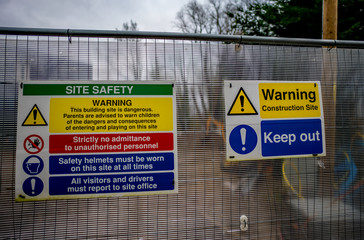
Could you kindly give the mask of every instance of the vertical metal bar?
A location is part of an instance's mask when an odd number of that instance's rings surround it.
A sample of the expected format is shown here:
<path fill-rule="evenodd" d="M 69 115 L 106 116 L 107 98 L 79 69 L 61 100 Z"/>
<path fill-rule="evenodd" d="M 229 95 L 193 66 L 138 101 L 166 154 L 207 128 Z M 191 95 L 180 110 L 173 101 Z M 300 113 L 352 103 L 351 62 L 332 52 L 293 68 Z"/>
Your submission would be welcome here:
<path fill-rule="evenodd" d="M 176 73 L 177 68 L 176 70 L 176 51 L 175 40 L 172 41 L 173 57 L 173 66 L 174 72 L 173 70 L 174 80 L 178 81 L 177 80 Z M 174 91 L 176 91 L 175 88 Z M 166 66 L 165 67 L 166 69 Z"/>
<path fill-rule="evenodd" d="M 119 42 L 120 42 L 118 38 L 116 41 L 116 49 L 117 57 L 116 55 L 117 59 L 117 63 L 116 64 L 117 68 L 116 66 L 117 70 L 117 80 L 121 80 L 119 78 L 119 72 L 120 68 L 119 61 Z"/>
<path fill-rule="evenodd" d="M 154 64 L 155 70 L 151 72 L 153 73 L 154 71 L 155 76 L 153 77 L 152 75 L 152 79 L 156 80 L 160 80 L 158 72 L 159 71 L 158 66 L 158 60 L 157 47 L 156 38 L 154 41 Z"/>
<path fill-rule="evenodd" d="M 67 80 L 70 80 L 70 45 L 71 43 L 70 38 L 69 36 L 67 43 Z"/>
<path fill-rule="evenodd" d="M 139 54 L 138 41 L 135 41 L 136 48 L 135 52 L 136 52 L 136 76 L 134 76 L 134 80 L 140 80 L 141 75 L 140 77 L 139 75 L 139 63 L 140 59 L 139 58 Z M 134 64 L 133 62 L 132 64 Z"/>
<path fill-rule="evenodd" d="M 97 38 L 97 80 L 100 80 L 100 45 L 99 47 L 100 42 L 99 40 L 101 39 Z"/>
<path fill-rule="evenodd" d="M 47 40 L 47 72 L 46 70 L 48 78 L 50 75 L 50 59 L 49 61 L 50 57 L 50 46 L 49 48 L 50 42 L 49 44 L 50 40 L 50 38 L 48 35 Z"/>
<path fill-rule="evenodd" d="M 146 80 L 149 80 L 149 77 L 148 68 L 149 70 L 148 65 L 148 41 L 149 40 L 145 39 L 145 62 L 146 60 L 145 66 L 146 76 Z"/>
<path fill-rule="evenodd" d="M 39 50 L 40 52 L 39 47 L 39 36 L 37 36 L 37 40 L 36 41 L 37 45 L 36 54 L 36 80 L 39 80 L 39 61 L 40 55 Z"/>
<path fill-rule="evenodd" d="M 129 49 L 128 44 L 129 40 L 127 38 L 126 41 L 126 60 L 127 64 L 126 65 L 127 69 L 126 67 L 127 71 L 127 80 L 129 80 Z"/>
<path fill-rule="evenodd" d="M 6 84 L 6 77 L 7 63 L 6 59 L 7 53 L 7 41 L 8 35 L 5 35 L 4 48 L 4 75 L 2 83 L 4 84 L 3 95 L 4 97 L 6 93 L 5 82 Z M 1 149 L 0 151 L 1 155 L 0 168 L 0 194 L 2 191 L 2 183 L 1 179 L 3 170 L 3 155 L 4 153 Z M 5 109 L 6 107 L 5 102 L 5 98 L 3 103 L 2 101 L 3 108 L 2 106 L 2 115 L 4 118 L 5 114 Z M 4 131 L 4 126 L 1 126 L 2 130 L 3 133 Z"/>
<path fill-rule="evenodd" d="M 165 38 L 163 43 L 164 51 L 164 56 L 163 54 L 164 58 L 164 71 L 165 75 L 164 73 L 165 76 L 164 80 L 167 80 L 167 74 L 166 59 L 166 41 Z M 176 80 L 175 78 L 174 80 Z"/>
<path fill-rule="evenodd" d="M 14 85 L 18 84 L 17 83 L 18 63 L 18 34 L 16 37 L 16 42 L 15 61 L 15 74 Z M 13 237 L 15 240 L 16 236 L 16 226 L 15 221 L 16 217 L 15 212 L 15 204 L 11 204 L 12 212 L 13 229 Z M 19 90 L 15 92 L 15 94 L 13 97 L 13 102 L 16 102 L 18 95 L 17 96 L 18 91 L 21 91 L 21 89 L 18 89 L 18 86 L 14 86 Z M 1 158 L 1 162 L 0 169 L 3 173 L 3 158 Z M 16 176 L 12 177 L 12 186 L 15 186 L 15 177 Z M 13 164 L 11 170 L 12 168 L 12 173 L 15 173 L 15 164 Z M 12 196 L 15 196 L 15 190 L 16 189 L 12 190 Z M 2 188 L 2 182 L 0 179 L 0 189 L 3 189 Z M 16 106 L 16 114 L 19 110 L 17 104 Z M 13 159 L 15 159 L 15 151 L 13 151 Z M 1 177 L 3 176 L 1 173 Z"/>
<path fill-rule="evenodd" d="M 359 209 L 359 224 L 360 222 L 359 227 L 360 225 L 359 229 L 360 235 L 359 233 L 360 239 L 363 239 L 364 236 L 362 236 L 362 232 L 363 232 L 361 228 L 362 228 L 363 224 L 362 226 L 362 206 L 361 202 L 363 198 L 363 191 L 360 191 L 360 192 L 359 196 L 360 194 Z M 356 50 L 358 51 L 358 65 L 361 66 L 362 66 L 362 64 L 360 54 L 360 50 Z M 362 98 L 361 105 L 361 107 L 364 107 L 364 102 Z M 364 79 L 364 77 L 362 73 L 361 75 L 361 79 Z M 364 98 L 363 95 L 362 97 L 363 99 Z M 364 112 L 363 108 L 362 111 L 363 112 Z M 362 130 L 364 130 L 363 128 Z"/>
<path fill-rule="evenodd" d="M 205 73 L 205 65 L 202 44 L 201 40 L 199 43 L 199 49 L 200 57 L 199 55 L 201 67 L 201 78 L 202 82 L 201 87 L 203 89 L 207 86 L 203 86 L 205 85 L 206 78 Z M 205 200 L 206 202 L 205 194 L 203 194 L 203 215 L 205 220 L 206 218 L 206 211 Z M 201 115 L 202 119 L 205 119 L 202 121 L 205 121 L 206 117 L 205 118 L 206 111 L 203 110 L 203 107 L 202 110 L 203 111 Z M 199 95 L 200 98 L 203 106 L 205 105 L 204 97 L 203 95 Z M 206 222 L 207 221 L 203 221 L 203 230 L 204 230 L 203 234 L 205 237 Z M 205 179 L 205 170 L 206 172 L 205 164 L 203 164 L 203 179 Z M 203 193 L 205 193 L 206 192 L 205 181 L 203 181 Z M 196 160 L 196 164 L 195 169 L 197 168 L 197 164 L 198 162 Z M 196 201 L 196 208 L 198 203 Z"/>
<path fill-rule="evenodd" d="M 110 63 L 109 48 L 109 38 L 107 38 L 107 52 L 106 56 L 107 60 L 107 80 L 110 80 L 109 73 L 110 69 L 109 65 L 110 67 Z"/>
<path fill-rule="evenodd" d="M 87 49 L 88 47 L 87 56 L 87 65 L 90 66 L 90 38 L 87 38 Z M 94 80 L 92 79 L 90 79 L 90 70 L 88 70 L 87 73 L 87 79 L 90 80 Z M 93 74 L 92 73 L 92 78 L 93 78 Z"/>
<path fill-rule="evenodd" d="M 57 40 L 57 78 L 55 79 L 59 80 L 60 78 L 59 73 L 60 69 L 59 71 L 60 66 L 59 68 L 60 64 L 60 55 L 59 57 L 60 53 L 60 37 L 58 37 Z"/>
<path fill-rule="evenodd" d="M 215 197 L 215 190 L 213 193 L 213 225 L 216 226 L 217 226 L 216 217 L 216 213 L 214 213 L 218 210 L 215 210 L 216 203 L 217 199 Z M 220 53 L 220 43 L 217 43 L 217 57 L 219 64 L 221 60 L 222 59 Z M 213 184 L 214 188 L 216 184 L 216 179 L 217 177 L 215 175 L 215 171 L 217 171 L 217 169 L 215 169 L 215 164 L 213 164 L 213 174 L 214 172 L 213 179 Z M 214 228 L 213 237 L 215 240 L 217 237 L 216 228 Z M 221 66 L 220 66 L 218 71 L 219 71 L 218 79 L 220 80 L 221 68 Z"/>
<path fill-rule="evenodd" d="M 77 41 L 77 80 L 80 80 L 80 39 L 78 36 Z"/>

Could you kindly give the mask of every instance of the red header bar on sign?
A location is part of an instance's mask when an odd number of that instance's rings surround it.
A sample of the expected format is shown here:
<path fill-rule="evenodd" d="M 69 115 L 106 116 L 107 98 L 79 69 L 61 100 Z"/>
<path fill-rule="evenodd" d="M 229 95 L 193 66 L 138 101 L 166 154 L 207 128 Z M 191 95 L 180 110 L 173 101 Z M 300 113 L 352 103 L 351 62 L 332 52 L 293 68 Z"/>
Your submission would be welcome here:
<path fill-rule="evenodd" d="M 137 133 L 133 134 L 83 134 L 61 135 L 50 135 L 49 140 L 49 152 L 52 153 L 86 153 L 109 152 L 129 152 L 162 151 L 173 150 L 173 133 Z"/>

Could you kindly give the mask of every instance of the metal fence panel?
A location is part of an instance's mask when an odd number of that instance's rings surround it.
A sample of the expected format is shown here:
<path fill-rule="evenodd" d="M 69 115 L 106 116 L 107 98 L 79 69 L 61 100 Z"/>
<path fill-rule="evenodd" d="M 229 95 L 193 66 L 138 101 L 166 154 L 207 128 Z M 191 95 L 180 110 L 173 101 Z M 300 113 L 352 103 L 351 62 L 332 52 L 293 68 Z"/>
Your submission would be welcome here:
<path fill-rule="evenodd" d="M 2 34 L 0 38 L 0 200 L 0 236 L 4 239 L 94 239 L 310 239 L 363 239 L 362 218 L 364 165 L 361 161 L 364 157 L 364 95 L 364 49 L 336 48 L 291 44 L 268 45 L 227 43 L 223 41 L 200 39 L 184 40 L 150 36 L 145 38 L 88 37 L 48 36 L 12 35 Z M 86 81 L 101 80 L 127 81 L 174 80 L 177 88 L 177 105 L 179 172 L 179 194 L 47 201 L 15 203 L 14 198 L 16 126 L 17 118 L 17 81 L 82 80 Z M 230 163 L 225 161 L 224 118 L 223 80 L 321 81 L 325 114 L 327 157 L 249 161 Z M 248 216 L 248 231 L 240 231 L 240 215 Z"/>

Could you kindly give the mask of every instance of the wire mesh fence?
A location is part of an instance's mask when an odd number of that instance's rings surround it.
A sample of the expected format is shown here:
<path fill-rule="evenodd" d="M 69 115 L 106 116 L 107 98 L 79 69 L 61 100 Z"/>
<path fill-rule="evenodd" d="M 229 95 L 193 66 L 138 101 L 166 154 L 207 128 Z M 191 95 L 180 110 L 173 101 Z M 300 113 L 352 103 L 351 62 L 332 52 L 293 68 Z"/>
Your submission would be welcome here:
<path fill-rule="evenodd" d="M 326 42 L 316 42 L 314 47 L 309 44 L 286 40 L 282 43 L 277 44 L 277 39 L 248 39 L 235 43 L 222 37 L 220 41 L 213 36 L 189 39 L 182 35 L 165 37 L 161 34 L 129 35 L 123 36 L 116 33 L 97 36 L 54 34 L 50 31 L 40 34 L 16 34 L 3 31 L 0 37 L 0 130 L 0 236 L 4 239 L 174 239 L 361 239 L 364 235 L 362 227 L 363 184 L 364 116 L 363 96 L 364 90 L 364 43 L 356 43 L 356 48 L 322 47 Z M 120 82 L 174 81 L 177 93 L 178 189 L 178 194 L 40 201 L 19 203 L 14 200 L 18 82 L 34 81 L 65 81 L 82 80 L 86 82 L 109 80 Z M 320 157 L 226 162 L 225 118 L 223 88 L 224 80 L 317 81 L 321 82 L 326 133 L 327 157 Z M 248 230 L 241 231 L 240 215 L 246 215 L 248 219 Z"/>

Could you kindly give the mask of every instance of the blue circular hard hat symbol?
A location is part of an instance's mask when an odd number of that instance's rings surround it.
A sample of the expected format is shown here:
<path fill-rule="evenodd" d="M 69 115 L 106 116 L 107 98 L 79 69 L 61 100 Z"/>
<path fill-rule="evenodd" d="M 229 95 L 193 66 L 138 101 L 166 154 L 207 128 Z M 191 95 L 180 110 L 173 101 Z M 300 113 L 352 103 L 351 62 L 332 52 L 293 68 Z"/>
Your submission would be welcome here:
<path fill-rule="evenodd" d="M 44 167 L 44 163 L 42 159 L 38 156 L 35 155 L 29 156 L 24 160 L 23 165 L 23 171 L 30 175 L 36 175 L 40 173 L 43 169 Z"/>
<path fill-rule="evenodd" d="M 229 137 L 229 142 L 231 147 L 236 153 L 243 154 L 247 154 L 253 151 L 255 148 L 257 144 L 257 139 L 258 141 L 257 135 L 254 129 L 251 127 L 247 125 L 239 125 L 232 130 Z"/>

